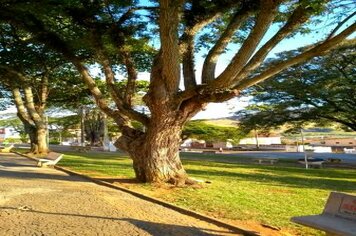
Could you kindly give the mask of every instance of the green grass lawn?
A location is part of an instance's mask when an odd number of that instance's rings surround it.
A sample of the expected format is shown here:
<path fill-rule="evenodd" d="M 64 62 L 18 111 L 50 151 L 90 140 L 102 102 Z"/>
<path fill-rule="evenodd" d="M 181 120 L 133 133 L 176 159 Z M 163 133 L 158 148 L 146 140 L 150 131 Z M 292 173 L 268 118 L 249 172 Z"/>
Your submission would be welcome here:
<path fill-rule="evenodd" d="M 188 187 L 180 188 L 159 187 L 147 184 L 133 184 L 124 186 L 144 193 L 199 212 L 222 218 L 233 220 L 244 220 L 267 224 L 285 229 L 290 232 L 302 235 L 317 235 L 319 232 L 296 225 L 290 222 L 290 217 L 301 215 L 317 214 L 321 213 L 330 191 L 338 191 L 356 194 L 356 171 L 351 169 L 336 169 L 330 168 L 305 170 L 300 166 L 288 165 L 288 161 L 272 165 L 260 165 L 249 162 L 248 158 L 240 159 L 232 157 L 219 158 L 213 155 L 182 155 L 184 166 L 190 176 L 199 179 L 211 182 L 202 184 L 201 188 Z M 108 153 L 66 153 L 59 165 L 95 177 L 125 179 L 134 177 L 130 159 L 123 155 Z"/>

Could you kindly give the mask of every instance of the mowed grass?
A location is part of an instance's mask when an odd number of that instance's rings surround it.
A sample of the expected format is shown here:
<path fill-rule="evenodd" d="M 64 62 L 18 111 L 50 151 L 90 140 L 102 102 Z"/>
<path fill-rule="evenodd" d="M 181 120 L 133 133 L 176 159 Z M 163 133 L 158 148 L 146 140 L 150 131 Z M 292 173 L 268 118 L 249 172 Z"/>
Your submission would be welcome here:
<path fill-rule="evenodd" d="M 146 184 L 132 184 L 127 187 L 181 206 L 220 218 L 235 220 L 242 220 L 266 224 L 284 229 L 290 232 L 302 235 L 317 235 L 321 233 L 289 222 L 292 216 L 316 214 L 321 213 L 330 191 L 338 191 L 356 194 L 356 169 L 336 169 L 330 168 L 305 170 L 300 166 L 296 166 L 283 162 L 276 165 L 260 165 L 252 163 L 248 158 L 222 157 L 211 155 L 192 155 L 183 154 L 182 157 L 184 166 L 190 176 L 194 178 L 210 182 L 204 183 L 199 187 L 173 188 L 166 186 L 157 186 Z M 60 165 L 93 177 L 110 178 L 121 180 L 134 178 L 131 160 L 123 154 L 114 153 L 66 153 Z"/>

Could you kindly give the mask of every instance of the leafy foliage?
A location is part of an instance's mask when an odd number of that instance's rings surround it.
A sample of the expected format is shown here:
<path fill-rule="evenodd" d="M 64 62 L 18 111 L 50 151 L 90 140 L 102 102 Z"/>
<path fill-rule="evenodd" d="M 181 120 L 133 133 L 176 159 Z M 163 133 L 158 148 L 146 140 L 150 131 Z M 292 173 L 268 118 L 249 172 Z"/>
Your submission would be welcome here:
<path fill-rule="evenodd" d="M 28 137 L 23 125 L 19 118 L 9 118 L 8 119 L 4 119 L 0 120 L 0 127 L 6 127 L 14 129 L 15 131 L 19 133 L 22 143 L 23 141 L 24 143 L 28 141 Z"/>
<path fill-rule="evenodd" d="M 226 127 L 208 124 L 203 121 L 190 121 L 184 128 L 182 133 L 183 139 L 191 138 L 196 139 L 208 141 L 232 141 L 236 143 L 236 142 L 244 136 L 244 134 L 239 131 L 236 127 Z"/>
<path fill-rule="evenodd" d="M 254 105 L 250 105 L 246 110 L 238 113 L 241 117 L 241 125 L 246 129 L 275 127 L 288 123 L 292 123 L 297 126 L 301 126 L 304 122 L 315 122 L 319 123 L 332 122 L 337 122 L 356 131 L 356 115 L 355 111 L 356 103 L 356 84 L 355 55 L 353 47 L 343 47 L 334 51 L 329 56 L 317 57 L 305 65 L 295 66 L 288 69 L 272 79 L 252 88 L 248 91 L 248 95 L 254 96 L 253 99 Z M 278 59 L 287 57 L 285 54 L 281 54 Z"/>

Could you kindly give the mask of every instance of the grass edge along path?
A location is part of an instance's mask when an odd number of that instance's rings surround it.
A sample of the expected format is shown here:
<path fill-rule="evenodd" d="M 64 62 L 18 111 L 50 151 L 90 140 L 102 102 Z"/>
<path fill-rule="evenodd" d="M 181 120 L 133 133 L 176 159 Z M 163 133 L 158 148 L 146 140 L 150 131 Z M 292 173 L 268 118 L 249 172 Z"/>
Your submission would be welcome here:
<path fill-rule="evenodd" d="M 296 225 L 289 221 L 290 217 L 299 215 L 320 214 L 323 208 L 330 191 L 336 191 L 352 193 L 356 194 L 356 174 L 354 170 L 331 169 L 312 169 L 307 171 L 300 167 L 286 166 L 282 163 L 278 165 L 260 165 L 249 163 L 228 163 L 214 162 L 213 156 L 209 156 L 210 161 L 196 160 L 189 160 L 189 157 L 183 157 L 184 166 L 190 176 L 194 178 L 211 182 L 202 184 L 197 187 L 183 188 L 175 188 L 171 186 L 143 184 L 138 183 L 133 180 L 134 176 L 130 159 L 124 155 L 118 155 L 118 153 L 66 153 L 59 165 L 87 175 L 119 185 L 174 204 L 218 218 L 226 219 L 230 222 L 250 221 L 273 226 L 294 234 L 307 235 L 318 235 L 320 232 Z"/>

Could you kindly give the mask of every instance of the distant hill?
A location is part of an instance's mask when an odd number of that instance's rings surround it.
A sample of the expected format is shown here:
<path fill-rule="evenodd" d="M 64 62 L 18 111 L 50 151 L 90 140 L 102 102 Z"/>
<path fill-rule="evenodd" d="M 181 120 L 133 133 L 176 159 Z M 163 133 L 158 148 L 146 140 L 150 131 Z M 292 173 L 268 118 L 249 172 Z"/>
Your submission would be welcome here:
<path fill-rule="evenodd" d="M 316 137 L 321 137 L 328 138 L 326 137 L 339 138 L 345 138 L 356 137 L 356 132 L 347 132 L 342 130 L 336 125 L 332 125 L 329 127 L 317 127 L 311 124 L 303 130 L 304 132 L 304 136 L 309 138 Z M 205 119 L 199 120 L 208 124 L 226 127 L 233 127 L 237 128 L 239 123 L 238 118 L 234 116 L 230 117 L 215 119 Z M 286 137 L 284 138 L 296 139 L 300 138 L 300 133 L 298 132 L 294 134 L 288 134 L 283 132 L 288 130 L 287 125 L 280 128 L 282 129 L 271 130 L 270 133 L 274 135 L 280 135 Z M 251 136 L 251 134 L 247 136 Z"/>
<path fill-rule="evenodd" d="M 238 125 L 238 121 L 232 118 L 228 117 L 225 118 L 213 119 L 206 120 L 208 119 L 199 120 L 208 124 L 213 125 L 225 127 L 235 127 L 235 129 Z"/>

